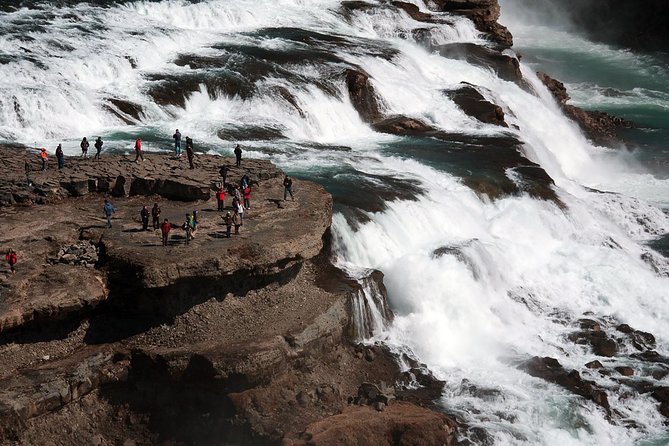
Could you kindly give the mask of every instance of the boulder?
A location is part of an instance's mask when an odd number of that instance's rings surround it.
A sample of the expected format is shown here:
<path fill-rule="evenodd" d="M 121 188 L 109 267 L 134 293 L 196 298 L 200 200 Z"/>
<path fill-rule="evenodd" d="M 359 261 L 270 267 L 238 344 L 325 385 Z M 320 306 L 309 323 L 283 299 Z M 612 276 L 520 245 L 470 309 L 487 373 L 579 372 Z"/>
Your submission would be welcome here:
<path fill-rule="evenodd" d="M 379 101 L 377 96 L 367 74 L 361 71 L 352 69 L 346 70 L 346 81 L 347 87 L 352 104 L 360 116 L 362 120 L 368 123 L 376 122 L 382 118 Z"/>
<path fill-rule="evenodd" d="M 445 92 L 461 110 L 466 114 L 482 122 L 490 124 L 497 125 L 504 127 L 509 127 L 504 119 L 505 115 L 501 107 L 486 100 L 480 92 L 470 84 L 467 84 L 456 90 Z"/>
<path fill-rule="evenodd" d="M 414 4 L 401 1 L 392 1 L 391 4 L 397 8 L 402 10 L 406 12 L 406 13 L 416 21 L 429 22 L 435 21 L 431 14 L 420 11 L 419 7 Z"/>
<path fill-rule="evenodd" d="M 436 6 L 437 10 L 464 16 L 472 20 L 479 31 L 486 33 L 491 40 L 503 48 L 510 48 L 513 44 L 513 37 L 507 28 L 497 22 L 501 12 L 498 0 L 432 0 L 432 4 Z"/>
<path fill-rule="evenodd" d="M 124 197 L 128 195 L 129 191 L 129 184 L 124 175 L 119 175 L 117 178 L 111 191 L 111 195 L 115 197 Z"/>
<path fill-rule="evenodd" d="M 427 44 L 429 48 L 436 51 L 444 57 L 453 59 L 464 60 L 471 64 L 493 69 L 500 78 L 509 81 L 515 82 L 520 84 L 523 79 L 518 59 L 486 47 L 472 43 L 454 43 L 436 46 L 432 46 L 428 41 L 421 42 Z"/>
<path fill-rule="evenodd" d="M 593 402 L 602 407 L 608 412 L 610 408 L 606 392 L 602 389 L 598 388 L 595 382 L 583 379 L 577 370 L 567 371 L 556 359 L 548 357 L 534 357 L 523 364 L 522 368 L 530 375 L 558 385 Z"/>
<path fill-rule="evenodd" d="M 399 115 L 386 118 L 373 124 L 372 128 L 377 131 L 383 133 L 387 133 L 402 136 L 417 136 L 426 134 L 428 132 L 434 131 L 434 128 L 417 119 Z"/>
<path fill-rule="evenodd" d="M 617 352 L 617 345 L 615 341 L 607 336 L 605 332 L 601 331 L 587 330 L 571 333 L 568 337 L 571 341 L 580 344 L 589 344 L 592 348 L 593 352 L 598 356 L 611 357 L 615 356 Z"/>

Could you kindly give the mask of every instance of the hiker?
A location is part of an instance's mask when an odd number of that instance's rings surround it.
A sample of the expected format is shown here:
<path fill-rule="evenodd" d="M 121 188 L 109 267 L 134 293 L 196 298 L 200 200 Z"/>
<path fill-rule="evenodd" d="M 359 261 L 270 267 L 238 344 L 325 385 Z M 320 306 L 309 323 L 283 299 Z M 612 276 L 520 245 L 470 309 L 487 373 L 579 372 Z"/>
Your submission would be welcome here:
<path fill-rule="evenodd" d="M 174 135 L 173 134 L 173 138 L 175 142 L 175 153 L 176 157 L 181 157 L 181 140 L 182 136 L 178 128 L 176 131 Z"/>
<path fill-rule="evenodd" d="M 114 212 L 115 214 L 115 209 L 112 204 L 108 199 L 105 199 L 103 208 L 103 212 L 107 219 L 107 227 L 110 228 L 112 227 L 112 216 Z"/>
<path fill-rule="evenodd" d="M 140 214 L 142 222 L 142 228 L 144 231 L 148 230 L 149 220 L 149 211 L 146 205 L 144 205 L 140 212 Z"/>
<path fill-rule="evenodd" d="M 224 203 L 225 193 L 223 187 L 220 187 L 216 195 L 218 207 L 217 209 L 220 213 L 220 211 L 224 211 Z"/>
<path fill-rule="evenodd" d="M 231 238 L 231 229 L 234 222 L 231 213 L 228 211 L 225 216 L 226 217 L 222 217 L 224 223 L 226 227 L 226 234 L 227 238 Z M 237 232 L 238 234 L 238 229 Z"/>
<path fill-rule="evenodd" d="M 64 166 L 64 155 L 61 144 L 59 144 L 56 149 L 55 154 L 57 159 L 58 165 L 58 169 L 62 169 Z"/>
<path fill-rule="evenodd" d="M 186 139 L 186 150 L 190 169 L 194 169 L 193 159 L 194 155 L 192 141 L 193 140 L 188 137 Z"/>
<path fill-rule="evenodd" d="M 86 137 L 83 137 L 82 141 L 81 141 L 80 145 L 82 152 L 82 158 L 87 158 L 87 154 L 89 146 L 90 145 Z"/>
<path fill-rule="evenodd" d="M 10 248 L 7 253 L 6 255 L 6 259 L 10 267 L 11 274 L 15 274 L 16 273 L 15 266 L 16 262 L 17 264 L 17 255 L 15 251 L 11 248 Z"/>
<path fill-rule="evenodd" d="M 190 240 L 193 239 L 192 227 L 192 215 L 190 214 L 186 214 L 186 219 L 182 227 L 186 232 L 186 244 L 189 244 Z"/>
<path fill-rule="evenodd" d="M 159 229 L 160 224 L 160 220 L 161 210 L 157 203 L 154 203 L 154 205 L 151 211 L 153 228 L 155 230 Z"/>
<path fill-rule="evenodd" d="M 287 176 L 286 175 L 283 181 L 284 191 L 284 201 L 286 201 L 288 193 L 289 194 L 290 194 L 292 200 L 294 200 L 294 198 L 292 190 L 292 179 Z"/>
<path fill-rule="evenodd" d="M 235 198 L 232 205 L 234 210 L 239 214 L 241 219 L 243 225 L 244 215 L 244 206 L 243 206 L 241 201 L 236 198 Z"/>
<path fill-rule="evenodd" d="M 242 156 L 242 150 L 239 144 L 237 144 L 234 150 L 234 153 L 236 157 L 236 165 L 238 168 L 241 164 Z"/>
<path fill-rule="evenodd" d="M 144 161 L 142 153 L 141 143 L 141 139 L 138 137 L 136 140 L 135 145 L 136 157 L 134 161 L 137 162 L 140 158 L 142 162 Z"/>
<path fill-rule="evenodd" d="M 26 178 L 26 179 L 28 186 L 31 186 L 32 184 L 31 177 L 30 177 L 32 170 L 32 168 L 29 162 L 27 161 L 25 161 L 24 167 Z"/>
<path fill-rule="evenodd" d="M 223 165 L 219 170 L 219 174 L 221 175 L 223 183 L 223 186 L 225 186 L 226 182 L 227 175 L 229 170 L 229 168 L 227 165 Z"/>
<path fill-rule="evenodd" d="M 248 185 L 242 190 L 243 196 L 243 202 L 244 206 L 246 209 L 250 209 L 250 205 L 251 189 L 250 185 Z"/>
<path fill-rule="evenodd" d="M 168 236 L 171 229 L 171 225 L 168 220 L 169 219 L 164 219 L 164 220 L 161 226 L 162 242 L 163 246 L 167 246 L 168 244 Z"/>
<path fill-rule="evenodd" d="M 41 148 L 40 156 L 42 163 L 42 171 L 44 171 L 47 169 L 48 155 L 46 151 L 46 148 Z"/>
<path fill-rule="evenodd" d="M 99 160 L 103 144 L 103 141 L 101 140 L 101 136 L 100 138 L 99 135 L 94 144 L 94 146 L 96 150 L 96 154 L 94 158 Z"/>
<path fill-rule="evenodd" d="M 239 213 L 237 208 L 235 208 L 234 213 L 233 219 L 233 223 L 235 227 L 235 234 L 237 235 L 239 234 L 239 230 L 243 223 L 242 217 Z"/>

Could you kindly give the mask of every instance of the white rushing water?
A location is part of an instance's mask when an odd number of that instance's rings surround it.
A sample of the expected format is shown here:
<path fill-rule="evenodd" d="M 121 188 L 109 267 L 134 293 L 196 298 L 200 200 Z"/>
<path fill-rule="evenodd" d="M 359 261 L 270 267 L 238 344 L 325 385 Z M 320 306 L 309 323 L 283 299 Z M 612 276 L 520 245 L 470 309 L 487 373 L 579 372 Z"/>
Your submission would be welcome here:
<path fill-rule="evenodd" d="M 355 303 L 374 322 L 362 331 L 376 331 L 371 339 L 413 354 L 447 385 L 442 404 L 473 426 L 485 428 L 498 444 L 639 444 L 649 440 L 661 445 L 667 430 L 649 395 L 623 396 L 612 377 L 587 375 L 607 390 L 612 407 L 620 413 L 610 422 L 602 409 L 563 389 L 521 372 L 519 365 L 532 356 L 552 356 L 566 367 L 583 371 L 584 364 L 596 358 L 612 367 L 616 359 L 605 360 L 567 339 L 575 321 L 586 314 L 611 318 L 656 335 L 659 353 L 669 355 L 669 280 L 641 258 L 648 250 L 643 243 L 669 231 L 669 218 L 660 209 L 669 195 L 669 183 L 631 170 L 621 161 L 603 161 L 597 156 L 608 149 L 592 145 L 564 115 L 528 67 L 522 72 L 537 94 L 497 77 L 492 70 L 432 54 L 414 42 L 411 32 L 429 26 L 393 9 L 341 15 L 338 0 L 224 1 L 172 1 L 140 2 L 103 9 L 84 4 L 56 10 L 43 25 L 49 32 L 27 31 L 21 41 L 12 33 L 0 34 L 0 47 L 14 58 L 0 66 L 0 139 L 51 145 L 64 140 L 67 154 L 76 154 L 80 135 L 109 134 L 110 145 L 125 149 L 138 133 L 154 135 L 153 149 L 169 149 L 169 135 L 178 127 L 217 153 L 229 153 L 231 145 L 216 138 L 219 129 L 258 125 L 279 130 L 285 138 L 276 142 L 245 140 L 245 147 L 259 157 L 269 157 L 283 167 L 307 177 L 324 173 L 339 178 L 344 169 L 387 178 L 412 179 L 423 193 L 416 201 L 391 200 L 383 212 L 368 213 L 369 220 L 352 226 L 343 214 L 335 214 L 333 226 L 337 264 L 354 274 L 369 268 L 382 270 L 395 318 L 391 325 L 380 322 L 371 284 Z M 456 176 L 419 160 L 390 154 L 386 149 L 402 139 L 376 133 L 361 120 L 348 98 L 340 71 L 350 63 L 367 71 L 387 113 L 417 117 L 442 130 L 475 135 L 499 135 L 499 128 L 471 119 L 441 93 L 465 81 L 481 87 L 484 95 L 504 108 L 512 132 L 524 145 L 525 156 L 541 165 L 555 181 L 562 206 L 523 195 L 492 201 L 478 196 Z M 254 94 L 248 97 L 212 91 L 202 82 L 182 106 L 156 104 L 148 93 L 152 75 L 206 74 L 207 68 L 193 69 L 173 63 L 178 54 L 217 55 L 216 44 L 242 44 L 270 50 L 304 49 L 303 43 L 253 33 L 271 27 L 291 27 L 344 37 L 354 46 L 334 44 L 326 49 L 340 61 L 329 64 L 288 62 L 283 65 L 296 79 L 272 72 L 256 81 Z M 470 21 L 450 16 L 451 24 L 431 25 L 434 44 L 458 42 L 484 43 Z M 129 126 L 102 106 L 109 96 L 141 105 L 141 117 Z M 10 29 L 35 18 L 36 11 L 23 10 L 0 17 L 0 26 Z M 491 392 L 483 397 L 467 392 L 461 384 L 463 379 Z M 278 86 L 291 93 L 299 110 L 277 93 Z M 396 52 L 394 58 L 379 57 L 379 48 Z M 636 420 L 638 426 L 625 428 L 625 418 Z M 661 256 L 655 255 L 658 266 L 669 268 Z M 598 194 L 587 187 L 619 192 Z M 641 372 L 641 362 L 630 364 Z"/>

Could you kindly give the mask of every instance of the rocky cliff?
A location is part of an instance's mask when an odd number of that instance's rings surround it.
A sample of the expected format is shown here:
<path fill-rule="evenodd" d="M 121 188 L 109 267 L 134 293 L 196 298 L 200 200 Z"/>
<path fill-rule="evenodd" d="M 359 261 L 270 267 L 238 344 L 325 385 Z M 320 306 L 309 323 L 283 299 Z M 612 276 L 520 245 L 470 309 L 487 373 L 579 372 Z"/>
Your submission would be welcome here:
<path fill-rule="evenodd" d="M 416 363 L 414 371 L 402 372 L 392 354 L 378 347 L 357 345 L 353 335 L 351 304 L 360 288 L 329 263 L 327 251 L 332 199 L 320 185 L 295 179 L 296 201 L 283 201 L 282 173 L 267 161 L 247 160 L 237 169 L 229 159 L 213 156 L 197 156 L 195 170 L 188 170 L 186 161 L 149 153 L 139 165 L 120 155 L 109 155 L 98 161 L 67 158 L 65 169 L 38 170 L 37 153 L 16 148 L 0 148 L 5 177 L 0 182 L 5 199 L 0 211 L 4 243 L 18 252 L 17 273 L 0 275 L 0 443 L 5 444 L 115 444 L 336 444 L 339 438 L 355 438 L 372 427 L 378 445 L 399 439 L 406 444 L 451 444 L 458 428 L 452 419 L 414 404 L 438 397 L 441 386 Z M 212 192 L 220 183 L 219 166 L 230 165 L 227 182 L 237 182 L 244 173 L 252 177 L 253 193 L 240 234 L 227 239 Z M 161 216 L 175 223 L 167 246 L 162 246 L 159 231 L 142 230 L 139 215 L 142 205 L 160 204 Z M 192 209 L 198 210 L 199 226 L 194 240 L 187 244 L 179 224 Z M 416 399 L 408 386 L 416 377 L 431 389 L 429 398 Z M 112 228 L 107 228 L 101 206 L 107 196 L 116 206 Z M 25 177 L 25 162 L 32 166 L 29 183 Z M 383 280 L 376 273 L 369 280 Z"/>

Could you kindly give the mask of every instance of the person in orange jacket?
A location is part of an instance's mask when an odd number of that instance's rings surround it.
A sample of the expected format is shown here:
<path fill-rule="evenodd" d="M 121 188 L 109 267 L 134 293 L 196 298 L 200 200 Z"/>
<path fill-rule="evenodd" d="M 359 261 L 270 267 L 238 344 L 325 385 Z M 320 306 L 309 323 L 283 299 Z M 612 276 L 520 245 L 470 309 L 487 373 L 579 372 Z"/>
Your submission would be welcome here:
<path fill-rule="evenodd" d="M 42 163 L 42 171 L 45 171 L 47 168 L 48 155 L 46 149 L 47 148 L 41 148 L 40 156 Z"/>
<path fill-rule="evenodd" d="M 10 267 L 11 273 L 14 274 L 16 273 L 15 266 L 17 262 L 17 256 L 16 252 L 12 249 L 10 248 L 6 255 L 6 259 Z"/>
<path fill-rule="evenodd" d="M 216 195 L 218 207 L 217 210 L 220 211 L 224 211 L 224 206 L 225 192 L 222 186 L 218 191 Z"/>

